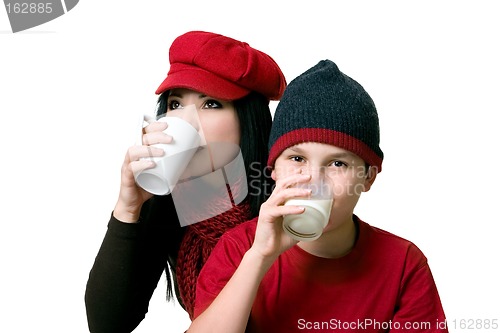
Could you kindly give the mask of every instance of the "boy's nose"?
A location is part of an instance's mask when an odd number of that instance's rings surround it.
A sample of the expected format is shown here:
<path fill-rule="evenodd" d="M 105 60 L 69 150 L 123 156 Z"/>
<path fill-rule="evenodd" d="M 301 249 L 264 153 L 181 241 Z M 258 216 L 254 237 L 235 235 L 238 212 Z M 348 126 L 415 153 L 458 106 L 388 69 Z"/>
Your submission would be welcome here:
<path fill-rule="evenodd" d="M 301 170 L 301 174 L 306 174 L 311 176 L 311 182 L 318 182 L 325 178 L 325 168 L 318 166 L 319 167 L 314 166 L 310 166 Z"/>

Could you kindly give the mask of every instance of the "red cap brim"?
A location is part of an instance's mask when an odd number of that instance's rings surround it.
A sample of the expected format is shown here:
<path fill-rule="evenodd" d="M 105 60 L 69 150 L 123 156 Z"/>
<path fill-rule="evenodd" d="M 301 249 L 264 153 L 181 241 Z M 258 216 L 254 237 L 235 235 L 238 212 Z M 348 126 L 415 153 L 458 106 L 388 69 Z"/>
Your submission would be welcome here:
<path fill-rule="evenodd" d="M 201 68 L 184 64 L 173 64 L 166 78 L 161 84 L 156 91 L 156 94 L 160 94 L 168 90 L 176 88 L 183 88 L 193 90 L 207 95 L 212 97 L 230 101 L 239 99 L 250 93 L 250 90 L 237 85 Z"/>

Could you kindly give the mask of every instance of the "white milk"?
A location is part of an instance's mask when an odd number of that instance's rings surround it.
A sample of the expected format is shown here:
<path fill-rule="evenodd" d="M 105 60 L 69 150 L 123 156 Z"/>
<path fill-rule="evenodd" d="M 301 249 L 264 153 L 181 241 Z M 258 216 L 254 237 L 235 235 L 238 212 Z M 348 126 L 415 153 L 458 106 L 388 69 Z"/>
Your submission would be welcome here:
<path fill-rule="evenodd" d="M 328 223 L 332 206 L 333 200 L 317 199 L 291 199 L 286 202 L 285 205 L 293 205 L 305 207 L 305 211 L 301 214 L 285 215 L 283 221 L 283 229 L 293 238 L 300 241 L 311 241 L 320 237 L 324 228 L 325 228 Z"/>

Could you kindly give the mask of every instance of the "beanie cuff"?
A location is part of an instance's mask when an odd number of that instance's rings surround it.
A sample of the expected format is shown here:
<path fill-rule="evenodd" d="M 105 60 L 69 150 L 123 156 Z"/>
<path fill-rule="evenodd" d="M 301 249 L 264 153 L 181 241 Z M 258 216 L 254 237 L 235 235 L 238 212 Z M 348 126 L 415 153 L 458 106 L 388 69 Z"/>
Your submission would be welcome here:
<path fill-rule="evenodd" d="M 300 143 L 313 142 L 328 144 L 347 150 L 355 154 L 361 158 L 372 167 L 375 167 L 377 172 L 382 172 L 382 158 L 375 153 L 370 147 L 360 140 L 347 134 L 341 132 L 323 128 L 301 128 L 286 133 L 277 139 L 271 148 L 269 153 L 268 164 L 269 167 L 273 167 L 276 160 L 282 152 L 288 148 Z"/>

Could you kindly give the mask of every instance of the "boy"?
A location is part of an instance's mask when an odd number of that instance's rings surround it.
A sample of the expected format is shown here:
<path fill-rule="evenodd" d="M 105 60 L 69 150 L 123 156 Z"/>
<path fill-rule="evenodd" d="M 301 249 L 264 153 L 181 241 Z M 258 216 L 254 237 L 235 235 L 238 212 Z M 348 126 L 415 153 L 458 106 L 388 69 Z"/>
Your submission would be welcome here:
<path fill-rule="evenodd" d="M 289 84 L 276 110 L 270 137 L 269 165 L 276 185 L 269 199 L 262 205 L 258 218 L 243 224 L 222 237 L 198 278 L 195 318 L 188 332 L 301 332 L 305 331 L 326 332 L 341 331 L 358 332 L 448 332 L 442 328 L 445 317 L 437 290 L 425 256 L 413 243 L 365 223 L 353 213 L 361 193 L 369 190 L 382 166 L 383 154 L 379 146 L 379 128 L 377 111 L 372 100 L 361 85 L 341 72 L 333 62 L 325 59 L 298 77 Z M 329 221 L 320 238 L 312 242 L 295 241 L 284 232 L 282 226 L 283 215 L 302 214 L 304 207 L 283 205 L 289 199 L 307 196 L 311 193 L 294 185 L 311 181 L 321 176 L 329 180 L 334 187 L 334 199 Z"/>

